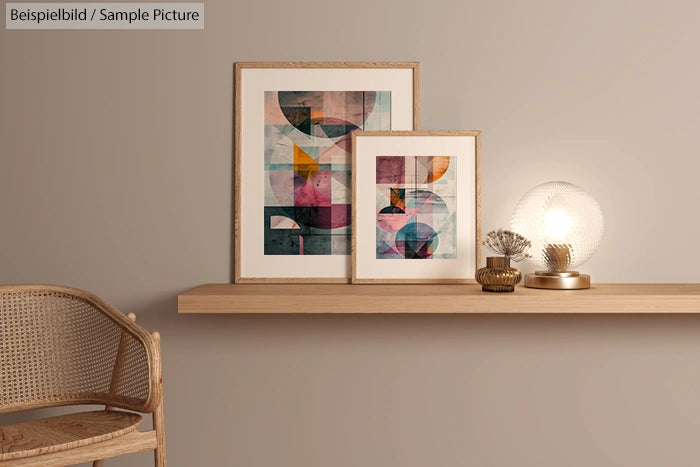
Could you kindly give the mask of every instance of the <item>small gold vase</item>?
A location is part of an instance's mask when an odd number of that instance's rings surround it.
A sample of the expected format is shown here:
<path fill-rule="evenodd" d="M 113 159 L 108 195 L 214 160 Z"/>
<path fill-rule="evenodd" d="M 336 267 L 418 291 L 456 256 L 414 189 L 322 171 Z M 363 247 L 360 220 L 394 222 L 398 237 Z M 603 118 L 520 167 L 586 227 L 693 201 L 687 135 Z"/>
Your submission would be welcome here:
<path fill-rule="evenodd" d="M 507 292 L 513 292 L 517 283 L 521 282 L 522 274 L 518 269 L 510 267 L 510 257 L 487 257 L 487 266 L 476 271 L 476 279 L 478 283 L 482 285 L 482 290 L 488 292 L 494 292 L 498 293 Z"/>

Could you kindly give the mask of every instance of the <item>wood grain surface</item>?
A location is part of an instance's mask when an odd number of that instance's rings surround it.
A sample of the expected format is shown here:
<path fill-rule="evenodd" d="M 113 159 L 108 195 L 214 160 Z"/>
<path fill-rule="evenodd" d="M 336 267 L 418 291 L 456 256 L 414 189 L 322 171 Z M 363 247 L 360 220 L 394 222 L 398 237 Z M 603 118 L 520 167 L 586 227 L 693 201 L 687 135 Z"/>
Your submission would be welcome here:
<path fill-rule="evenodd" d="M 123 436 L 92 445 L 85 446 L 38 456 L 6 461 L 1 462 L 2 467 L 61 467 L 90 461 L 100 458 L 105 458 L 134 453 L 147 450 L 156 449 L 157 442 L 155 431 L 142 432 L 134 431 Z"/>
<path fill-rule="evenodd" d="M 0 461 L 36 456 L 86 446 L 122 436 L 136 430 L 140 424 L 142 419 L 140 415 L 128 412 L 100 410 L 96 411 L 77 413 L 0 426 Z"/>
<path fill-rule="evenodd" d="M 593 284 L 589 290 L 553 290 L 531 289 L 519 285 L 514 293 L 497 294 L 482 292 L 479 285 L 374 285 L 340 284 L 206 284 L 178 295 L 178 313 L 696 313 L 700 312 L 700 284 Z"/>

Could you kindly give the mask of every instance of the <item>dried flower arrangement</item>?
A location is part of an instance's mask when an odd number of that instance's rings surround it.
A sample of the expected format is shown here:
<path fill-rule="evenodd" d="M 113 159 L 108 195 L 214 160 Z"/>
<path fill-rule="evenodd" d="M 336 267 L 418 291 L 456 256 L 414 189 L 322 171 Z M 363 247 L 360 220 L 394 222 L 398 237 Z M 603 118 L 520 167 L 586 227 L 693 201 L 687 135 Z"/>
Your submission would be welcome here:
<path fill-rule="evenodd" d="M 515 263 L 532 257 L 527 251 L 532 245 L 528 239 L 518 233 L 508 230 L 499 229 L 490 231 L 486 234 L 486 238 L 482 243 L 495 252 L 506 257 L 512 259 Z"/>

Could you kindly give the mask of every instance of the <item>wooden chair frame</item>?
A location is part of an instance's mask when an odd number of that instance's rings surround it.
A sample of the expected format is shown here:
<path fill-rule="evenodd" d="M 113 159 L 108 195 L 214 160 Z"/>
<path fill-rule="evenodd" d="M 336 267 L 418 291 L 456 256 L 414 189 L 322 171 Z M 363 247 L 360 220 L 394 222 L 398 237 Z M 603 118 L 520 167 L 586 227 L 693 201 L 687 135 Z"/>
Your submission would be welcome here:
<path fill-rule="evenodd" d="M 39 448 L 27 456 L 0 461 L 0 467 L 58 467 L 92 461 L 94 467 L 102 466 L 106 458 L 148 450 L 154 450 L 155 467 L 166 467 L 160 340 L 159 332 L 150 333 L 136 323 L 134 314 L 124 315 L 100 298 L 88 292 L 74 288 L 40 285 L 22 285 L 18 286 L 0 286 L 0 334 L 21 333 L 21 323 L 5 323 L 19 316 L 40 316 L 41 310 L 18 311 L 25 299 L 31 304 L 49 300 L 64 302 L 80 307 L 79 313 L 88 314 L 110 328 L 110 339 L 116 338 L 119 342 L 109 342 L 110 349 L 116 348 L 116 358 L 102 370 L 102 377 L 111 370 L 108 384 L 93 382 L 92 370 L 80 375 L 81 382 L 85 380 L 85 388 L 57 393 L 44 393 L 44 387 L 61 387 L 62 381 L 51 381 L 37 385 L 36 379 L 22 378 L 21 359 L 14 358 L 11 339 L 6 339 L 7 344 L 0 343 L 0 410 L 0 414 L 40 408 L 73 405 L 105 405 L 105 410 L 123 409 L 152 415 L 153 429 L 149 431 L 134 431 L 102 441 L 86 445 L 77 441 L 68 446 L 52 446 L 48 448 Z M 121 388 L 147 374 L 147 387 L 140 381 L 141 395 L 129 394 L 129 388 Z M 50 372 L 55 362 L 47 361 L 45 370 L 55 379 L 66 378 L 59 372 Z M 50 315 L 59 315 L 60 311 L 53 310 L 42 320 L 51 320 Z M 33 360 L 34 365 L 44 370 L 42 361 L 37 365 Z M 11 388 L 16 388 L 20 396 L 13 394 Z M 0 441 L 3 437 L 3 427 L 0 425 Z M 133 354 L 134 349 L 138 350 L 138 360 Z M 98 390 L 93 389 L 100 384 L 105 387 Z M 21 341 L 24 337 L 20 336 L 15 341 Z M 50 323 L 47 328 L 54 329 Z"/>

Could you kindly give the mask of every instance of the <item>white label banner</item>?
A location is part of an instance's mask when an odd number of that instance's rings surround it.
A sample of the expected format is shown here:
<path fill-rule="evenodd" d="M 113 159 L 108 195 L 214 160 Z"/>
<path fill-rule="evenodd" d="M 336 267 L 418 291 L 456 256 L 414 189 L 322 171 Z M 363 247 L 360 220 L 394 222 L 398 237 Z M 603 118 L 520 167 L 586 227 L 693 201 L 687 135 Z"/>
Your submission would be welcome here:
<path fill-rule="evenodd" d="M 6 3 L 6 29 L 204 29 L 204 3 Z"/>

